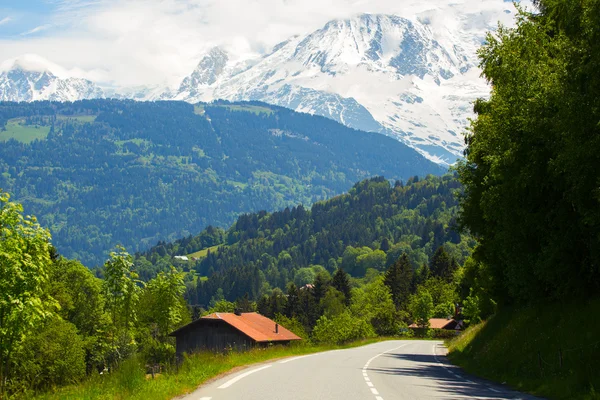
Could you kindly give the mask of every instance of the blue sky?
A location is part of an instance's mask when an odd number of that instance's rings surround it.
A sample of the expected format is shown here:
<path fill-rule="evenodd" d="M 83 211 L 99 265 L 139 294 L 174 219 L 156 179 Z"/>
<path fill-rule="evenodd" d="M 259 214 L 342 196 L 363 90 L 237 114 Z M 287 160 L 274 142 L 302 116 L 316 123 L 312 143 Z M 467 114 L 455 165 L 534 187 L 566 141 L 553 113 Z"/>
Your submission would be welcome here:
<path fill-rule="evenodd" d="M 41 0 L 0 0 L 0 39 L 15 38 L 19 36 L 27 36 L 27 33 L 39 27 L 39 30 L 31 34 L 43 34 L 46 29 L 40 28 L 51 24 L 52 16 L 60 6 L 61 3 Z"/>
<path fill-rule="evenodd" d="M 461 36 L 463 30 L 471 30 L 470 37 L 475 37 L 496 26 L 499 19 L 510 24 L 513 16 L 503 12 L 513 4 L 500 0 L 0 0 L 0 62 L 9 65 L 11 60 L 26 54 L 35 54 L 81 77 L 117 85 L 173 84 L 192 71 L 203 54 L 213 46 L 221 46 L 232 53 L 243 57 L 267 52 L 276 44 L 294 35 L 303 35 L 318 29 L 332 19 L 348 18 L 363 12 L 401 15 L 408 18 L 417 18 L 421 15 L 433 16 L 432 29 L 449 29 Z"/>

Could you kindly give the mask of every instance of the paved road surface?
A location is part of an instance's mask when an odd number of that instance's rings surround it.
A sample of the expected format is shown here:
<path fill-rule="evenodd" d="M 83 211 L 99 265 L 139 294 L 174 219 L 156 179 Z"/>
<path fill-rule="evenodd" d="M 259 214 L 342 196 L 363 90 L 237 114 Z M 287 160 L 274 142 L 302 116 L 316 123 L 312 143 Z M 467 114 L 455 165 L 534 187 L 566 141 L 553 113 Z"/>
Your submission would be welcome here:
<path fill-rule="evenodd" d="M 535 398 L 486 381 L 468 376 L 458 368 L 448 364 L 444 356 L 445 350 L 442 342 L 424 341 L 388 341 L 352 349 L 331 351 L 305 356 L 295 357 L 253 366 L 222 378 L 204 386 L 184 399 L 187 400 L 345 400 L 398 400 L 439 399 L 515 399 L 531 400 Z"/>

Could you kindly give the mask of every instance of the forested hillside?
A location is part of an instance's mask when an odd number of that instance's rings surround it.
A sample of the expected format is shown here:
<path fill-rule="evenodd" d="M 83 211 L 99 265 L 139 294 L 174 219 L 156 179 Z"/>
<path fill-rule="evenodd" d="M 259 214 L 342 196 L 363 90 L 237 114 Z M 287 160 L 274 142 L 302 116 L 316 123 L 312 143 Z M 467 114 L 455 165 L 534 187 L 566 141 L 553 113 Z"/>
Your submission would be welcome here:
<path fill-rule="evenodd" d="M 455 194 L 460 185 L 453 175 L 429 176 L 424 179 L 414 178 L 393 184 L 381 177 L 360 181 L 346 194 L 316 204 L 310 209 L 299 206 L 272 213 L 262 212 L 243 215 L 227 230 L 209 227 L 199 235 L 168 244 L 163 243 L 142 255 L 131 256 L 119 247 L 95 274 L 76 260 L 61 257 L 51 243 L 51 235 L 4 193 L 0 194 L 0 379 L 0 396 L 24 398 L 57 390 L 55 398 L 111 398 L 130 394 L 147 385 L 166 385 L 161 379 L 146 380 L 145 373 L 161 371 L 164 377 L 178 381 L 179 375 L 207 359 L 192 357 L 175 369 L 175 342 L 169 333 L 196 317 L 212 312 L 257 311 L 303 337 L 302 345 L 341 345 L 358 340 L 380 336 L 411 336 L 416 333 L 406 327 L 414 321 L 423 328 L 417 334 L 448 335 L 446 331 L 426 329 L 431 316 L 445 318 L 454 315 L 464 294 L 462 264 L 474 243 L 469 237 L 455 232 L 452 225 L 458 209 Z M 197 260 L 187 261 L 176 255 L 193 251 Z M 183 389 L 179 383 L 166 391 L 175 395 Z M 477 317 L 466 307 L 463 315 Z"/>
<path fill-rule="evenodd" d="M 231 104 L 223 103 L 192 105 L 181 102 L 140 103 L 131 101 L 95 100 L 70 103 L 0 103 L 0 188 L 10 194 L 52 231 L 55 245 L 63 255 L 80 260 L 89 266 L 102 264 L 111 248 L 119 243 L 134 251 L 145 249 L 161 240 L 171 240 L 197 233 L 208 225 L 229 226 L 240 213 L 312 203 L 346 191 L 358 180 L 382 174 L 391 179 L 406 179 L 412 175 L 439 174 L 444 170 L 397 141 L 380 135 L 355 131 L 329 120 L 258 103 Z"/>
<path fill-rule="evenodd" d="M 398 182 L 393 185 L 382 177 L 359 182 L 346 194 L 314 204 L 311 209 L 299 206 L 272 213 L 263 212 L 242 215 L 227 231 L 209 228 L 198 236 L 185 238 L 172 243 L 162 243 L 136 258 L 136 269 L 144 279 L 149 279 L 161 270 L 167 270 L 174 261 L 191 269 L 197 277 L 209 278 L 188 280 L 188 302 L 206 307 L 213 301 L 224 299 L 232 301 L 248 295 L 250 300 L 255 300 L 277 288 L 285 290 L 292 281 L 298 287 L 312 282 L 321 271 L 332 275 L 339 267 L 355 278 L 371 279 L 388 268 L 403 254 L 407 254 L 413 270 L 423 274 L 422 281 L 426 280 L 431 271 L 426 271 L 434 253 L 443 245 L 449 261 L 454 257 L 454 264 L 461 265 L 468 256 L 474 243 L 470 237 L 456 233 L 455 220 L 458 213 L 458 200 L 455 193 L 461 188 L 459 183 L 452 174 L 441 177 L 429 176 L 425 179 L 411 178 L 405 184 Z M 173 256 L 195 253 L 199 255 L 187 262 L 174 260 Z"/>

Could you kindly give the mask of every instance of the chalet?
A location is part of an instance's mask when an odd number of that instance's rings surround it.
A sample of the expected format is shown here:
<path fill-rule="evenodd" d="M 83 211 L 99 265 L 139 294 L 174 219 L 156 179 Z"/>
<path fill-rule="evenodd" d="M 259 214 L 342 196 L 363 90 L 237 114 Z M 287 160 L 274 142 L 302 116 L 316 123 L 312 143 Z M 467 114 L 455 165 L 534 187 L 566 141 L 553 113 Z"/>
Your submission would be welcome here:
<path fill-rule="evenodd" d="M 453 330 L 458 331 L 462 330 L 463 322 L 454 319 L 440 318 L 429 318 L 430 329 L 434 329 Z M 412 329 L 420 328 L 415 322 L 408 327 Z"/>
<path fill-rule="evenodd" d="M 257 346 L 264 346 L 270 344 L 287 344 L 292 341 L 301 340 L 298 336 L 271 320 L 257 313 L 234 313 L 215 313 L 202 317 L 175 331 L 169 335 L 176 337 L 176 355 L 202 350 L 221 352 L 227 349 L 244 350 Z"/>

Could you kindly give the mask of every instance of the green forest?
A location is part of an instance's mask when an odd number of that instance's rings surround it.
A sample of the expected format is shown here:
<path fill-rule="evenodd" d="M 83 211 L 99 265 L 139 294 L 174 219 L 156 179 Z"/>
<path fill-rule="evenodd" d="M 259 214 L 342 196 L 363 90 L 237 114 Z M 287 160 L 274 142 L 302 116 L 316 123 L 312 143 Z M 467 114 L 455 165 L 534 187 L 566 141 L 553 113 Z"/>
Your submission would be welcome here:
<path fill-rule="evenodd" d="M 92 271 L 78 261 L 65 258 L 52 246 L 49 231 L 41 227 L 34 217 L 28 217 L 19 203 L 11 202 L 7 194 L 2 194 L 0 264 L 2 268 L 0 311 L 0 364 L 4 391 L 20 397 L 78 382 L 132 361 L 159 370 L 175 365 L 175 347 L 169 332 L 193 319 L 211 312 L 256 311 L 273 318 L 305 339 L 307 343 L 339 345 L 356 340 L 381 336 L 413 336 L 415 332 L 406 328 L 415 321 L 422 329 L 417 333 L 443 337 L 444 331 L 427 331 L 429 317 L 453 317 L 466 289 L 462 286 L 463 265 L 475 243 L 473 238 L 454 231 L 458 205 L 455 193 L 461 186 L 453 175 L 431 176 L 392 183 L 381 177 L 358 182 L 348 193 L 316 204 L 310 209 L 299 206 L 273 213 L 262 212 L 243 215 L 227 230 L 209 227 L 199 235 L 170 243 L 161 243 L 147 252 L 129 255 L 123 247 L 116 248 L 102 267 Z M 197 259 L 180 260 L 176 255 L 201 250 L 207 246 L 213 249 Z M 478 309 L 468 307 L 461 313 L 476 321 L 482 316 Z"/>
<path fill-rule="evenodd" d="M 394 171 L 406 161 L 397 150 L 382 145 L 370 159 L 359 148 L 378 145 L 370 137 L 329 122 L 322 130 L 302 130 L 312 117 L 255 104 L 190 106 L 180 103 L 87 102 L 71 104 L 1 105 L 2 115 L 12 136 L 30 124 L 49 127 L 46 140 L 35 139 L 39 133 L 29 129 L 30 144 L 6 140 L 0 159 L 9 166 L 3 177 L 11 186 L 0 197 L 0 393 L 23 398 L 90 381 L 102 374 L 124 371 L 124 388 L 128 371 L 175 371 L 174 346 L 168 332 L 205 313 L 256 310 L 297 333 L 307 343 L 337 345 L 374 337 L 443 337 L 445 333 L 428 329 L 429 318 L 458 316 L 471 326 L 450 344 L 450 358 L 472 373 L 553 399 L 597 399 L 600 383 L 596 365 L 600 354 L 595 317 L 599 312 L 600 272 L 600 6 L 599 0 L 538 0 L 536 13 L 520 9 L 515 28 L 502 27 L 489 36 L 479 52 L 483 74 L 492 87 L 491 97 L 474 102 L 475 117 L 467 133 L 465 159 L 446 175 Z M 287 183 L 295 183 L 310 170 L 310 186 L 310 208 L 303 200 L 241 206 L 218 222 L 188 218 L 176 240 L 160 239 L 153 224 L 182 210 L 200 212 L 194 195 L 174 197 L 175 211 L 163 211 L 165 204 L 154 194 L 171 195 L 175 187 L 158 179 L 142 193 L 144 202 L 154 202 L 143 216 L 125 211 L 110 214 L 95 201 L 116 192 L 131 211 L 141 197 L 128 197 L 125 182 L 109 180 L 120 174 L 130 177 L 132 187 L 140 188 L 128 163 L 142 163 L 136 152 L 148 145 L 164 162 L 177 151 L 197 162 L 204 162 L 220 177 L 246 173 L 232 167 L 242 159 L 263 171 L 266 163 L 275 169 L 293 162 L 298 173 Z M 152 229 L 135 235 L 152 238 L 155 247 L 118 247 L 93 271 L 83 266 L 68 245 L 54 247 L 50 231 L 59 237 L 69 231 L 68 218 L 87 218 L 90 224 L 100 217 L 79 213 L 78 205 L 63 209 L 62 200 L 86 195 L 102 216 L 96 237 L 111 237 L 110 223 L 119 227 L 122 237 L 145 223 Z M 308 147 L 317 136 L 325 142 L 332 132 L 357 138 L 339 145 L 356 153 L 346 158 L 342 149 L 332 158 L 298 158 L 264 159 L 266 144 L 283 146 L 280 140 L 300 140 Z M 188 156 L 193 140 L 180 130 L 146 130 L 150 126 L 179 122 L 184 114 L 190 118 L 190 127 L 205 124 L 215 140 L 200 151 L 211 158 Z M 31 158 L 52 151 L 78 165 L 122 165 L 97 174 L 63 177 L 64 170 Z M 323 183 L 334 176 L 341 194 L 330 199 Z M 336 170 L 329 178 L 309 168 L 321 162 Z M 228 140 L 240 144 L 236 153 L 219 152 Z M 87 122 L 65 117 L 63 106 L 75 115 L 87 114 Z M 264 143 L 253 151 L 254 135 L 263 135 Z M 73 137 L 58 147 L 47 147 L 60 137 Z M 252 136 L 234 135 L 248 124 Z M 83 143 L 89 139 L 95 150 L 86 154 Z M 272 193 L 273 181 L 265 181 L 264 193 Z M 211 199 L 232 199 L 222 190 Z M 362 166 L 372 163 L 380 172 L 374 174 Z M 225 181 L 215 178 L 209 193 Z M 311 146 L 311 152 L 338 147 Z M 41 189 L 61 198 L 39 196 Z M 199 234 L 190 234 L 198 226 L 207 226 Z M 309 140 L 286 134 L 302 132 Z M 278 131 L 265 135 L 264 125 Z M 135 140 L 153 132 L 152 139 Z M 10 188 L 18 194 L 11 202 Z"/>
<path fill-rule="evenodd" d="M 330 120 L 260 103 L 217 103 L 192 105 L 182 102 L 143 102 L 108 100 L 91 100 L 72 103 L 35 102 L 31 103 L 0 103 L 0 187 L 40 219 L 41 224 L 52 231 L 55 246 L 67 257 L 77 259 L 89 267 L 102 265 L 115 245 L 122 245 L 133 251 L 145 250 L 160 240 L 169 241 L 197 233 L 209 225 L 227 227 L 242 213 L 263 210 L 275 210 L 300 204 L 308 205 L 346 191 L 358 180 L 381 174 L 391 179 L 407 179 L 411 176 L 444 173 L 443 169 L 396 140 L 378 134 L 355 131 Z"/>

